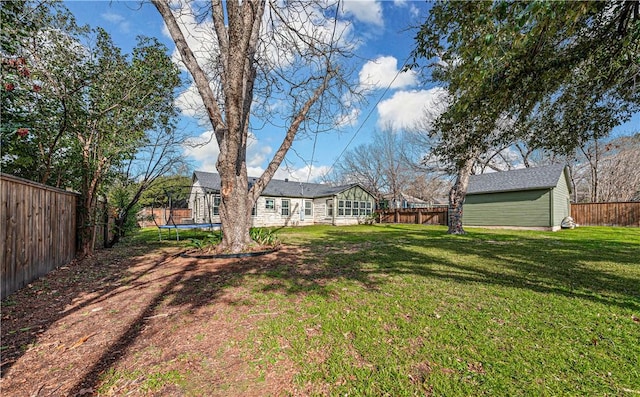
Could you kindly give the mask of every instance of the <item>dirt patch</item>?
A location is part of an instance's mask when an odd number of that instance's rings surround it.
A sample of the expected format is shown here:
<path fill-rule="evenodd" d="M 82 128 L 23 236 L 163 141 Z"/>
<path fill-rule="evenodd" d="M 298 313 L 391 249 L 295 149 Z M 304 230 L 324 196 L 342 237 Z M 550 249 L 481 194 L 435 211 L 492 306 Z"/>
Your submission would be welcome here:
<path fill-rule="evenodd" d="M 61 267 L 2 301 L 2 378 L 0 385 L 2 395 L 20 396 L 145 395 L 179 396 L 183 395 L 236 396 L 297 395 L 293 379 L 297 368 L 283 356 L 275 363 L 265 364 L 251 354 L 249 335 L 263 317 L 251 314 L 251 305 L 243 303 L 248 293 L 238 279 L 239 275 L 268 270 L 271 266 L 294 265 L 301 260 L 299 251 L 289 246 L 263 256 L 234 259 L 201 259 L 180 257 L 179 249 L 155 249 L 125 246 L 100 252 L 89 258 Z"/>

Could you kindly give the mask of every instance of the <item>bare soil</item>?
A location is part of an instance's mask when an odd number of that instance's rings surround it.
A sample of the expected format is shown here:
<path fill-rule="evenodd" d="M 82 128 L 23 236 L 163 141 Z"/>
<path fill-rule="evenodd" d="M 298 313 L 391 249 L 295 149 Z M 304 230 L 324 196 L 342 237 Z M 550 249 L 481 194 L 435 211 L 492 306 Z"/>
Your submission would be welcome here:
<path fill-rule="evenodd" d="M 297 390 L 292 379 L 297 369 L 284 357 L 276 363 L 263 363 L 246 348 L 250 333 L 268 312 L 258 316 L 251 312 L 251 306 L 242 303 L 248 293 L 241 283 L 234 282 L 239 274 L 266 271 L 271 266 L 297 262 L 301 257 L 295 248 L 285 247 L 267 255 L 235 259 L 204 259 L 180 257 L 180 249 L 121 246 L 100 252 L 90 257 L 59 268 L 8 297 L 2 302 L 0 394 L 4 396 L 149 396 L 180 396 L 184 395 L 233 396 L 303 395 L 304 391 Z"/>

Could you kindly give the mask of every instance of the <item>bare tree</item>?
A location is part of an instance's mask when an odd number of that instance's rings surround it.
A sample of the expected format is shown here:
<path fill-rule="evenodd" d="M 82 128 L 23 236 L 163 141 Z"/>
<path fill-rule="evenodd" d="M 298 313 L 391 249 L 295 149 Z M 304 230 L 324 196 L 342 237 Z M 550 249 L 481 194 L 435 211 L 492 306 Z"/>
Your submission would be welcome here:
<path fill-rule="evenodd" d="M 601 189 L 600 196 L 603 201 L 635 201 L 640 200 L 640 133 L 636 133 L 632 136 L 627 136 L 616 139 L 607 144 L 605 157 L 601 160 L 602 168 L 599 185 Z"/>
<path fill-rule="evenodd" d="M 632 201 L 637 199 L 640 188 L 640 137 L 640 132 L 633 135 L 620 137 L 606 142 L 595 139 L 585 146 L 580 148 L 576 156 L 572 176 L 575 192 L 574 201 L 602 202 L 625 201 Z"/>
<path fill-rule="evenodd" d="M 137 153 L 121 166 L 118 175 L 119 182 L 113 186 L 117 200 L 111 203 L 116 211 L 114 236 L 108 241 L 104 242 L 106 247 L 112 247 L 124 236 L 126 223 L 141 198 L 143 193 L 152 186 L 159 177 L 169 174 L 177 175 L 186 165 L 183 158 L 183 145 L 186 139 L 177 129 L 170 125 L 166 128 L 147 132 L 144 146 L 138 148 Z"/>
<path fill-rule="evenodd" d="M 392 201 L 400 199 L 401 194 L 408 186 L 410 181 L 413 177 L 413 171 L 405 161 L 403 156 L 405 143 L 402 134 L 388 126 L 382 130 L 374 132 L 372 141 L 358 146 L 347 152 L 336 166 L 337 179 L 346 182 L 358 182 L 375 195 L 378 200 L 382 200 L 385 196 Z"/>
<path fill-rule="evenodd" d="M 220 150 L 216 166 L 222 180 L 220 214 L 224 234 L 221 249 L 233 252 L 243 251 L 251 242 L 249 232 L 253 205 L 280 165 L 298 133 L 304 131 L 316 132 L 328 127 L 326 121 L 332 121 L 331 115 L 339 112 L 342 99 L 348 91 L 348 85 L 342 77 L 346 70 L 338 64 L 349 53 L 352 45 L 345 40 L 346 28 L 338 22 L 339 3 L 324 7 L 307 1 L 269 2 L 264 0 L 230 1 L 213 0 L 205 7 L 200 3 L 185 1 L 177 3 L 166 0 L 152 0 L 165 22 L 184 64 L 193 78 Z M 249 130 L 253 117 L 263 123 L 285 121 L 285 136 L 262 175 L 249 188 L 246 166 L 246 155 Z M 206 49 L 206 54 L 195 52 L 183 20 L 187 16 L 198 22 L 199 29 L 206 31 L 213 40 Z M 274 118 L 278 108 L 287 110 Z M 329 12 L 335 12 L 336 18 L 326 18 Z"/>

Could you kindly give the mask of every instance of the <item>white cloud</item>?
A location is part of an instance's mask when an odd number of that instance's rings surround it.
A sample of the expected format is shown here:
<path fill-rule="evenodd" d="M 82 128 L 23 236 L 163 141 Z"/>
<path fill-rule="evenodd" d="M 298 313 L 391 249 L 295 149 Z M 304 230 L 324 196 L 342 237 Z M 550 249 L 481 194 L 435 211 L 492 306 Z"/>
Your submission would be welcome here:
<path fill-rule="evenodd" d="M 342 9 L 346 14 L 349 14 L 359 21 L 362 22 L 378 26 L 383 26 L 384 24 L 382 12 L 382 7 L 380 2 L 375 0 L 363 1 L 365 0 L 348 0 L 343 2 Z"/>
<path fill-rule="evenodd" d="M 189 143 L 184 146 L 184 155 L 196 162 L 196 166 L 198 170 L 210 172 L 217 172 L 216 164 L 220 151 L 213 132 L 209 130 L 204 132 L 199 136 L 192 139 Z M 268 159 L 273 150 L 269 145 L 262 145 L 254 135 L 250 133 L 247 148 L 247 171 L 249 176 L 259 176 L 264 170 L 263 165 Z"/>
<path fill-rule="evenodd" d="M 410 13 L 414 18 L 419 17 L 420 17 L 421 14 L 419 9 L 413 4 L 412 3 L 409 7 Z"/>
<path fill-rule="evenodd" d="M 266 162 L 270 160 L 270 156 L 273 150 L 270 146 L 266 145 L 261 145 L 255 135 L 251 134 L 250 133 L 247 148 L 247 165 L 248 169 L 260 169 L 260 174 L 265 170 L 261 166 Z"/>
<path fill-rule="evenodd" d="M 392 56 L 381 56 L 374 60 L 365 63 L 359 73 L 360 86 L 366 89 L 385 88 L 389 87 L 394 89 L 407 87 L 416 85 L 418 81 L 416 72 L 412 70 L 404 72 L 399 72 L 396 58 Z"/>
<path fill-rule="evenodd" d="M 394 0 L 394 6 L 403 8 L 408 7 L 409 9 L 409 13 L 410 13 L 412 17 L 418 17 L 420 13 L 420 10 L 412 3 L 414 2 L 409 2 L 406 0 Z"/>
<path fill-rule="evenodd" d="M 180 109 L 182 114 L 186 116 L 193 117 L 197 119 L 202 119 L 206 118 L 206 112 L 204 108 L 203 102 L 195 85 L 191 84 L 188 88 L 179 94 L 175 101 L 176 106 Z"/>
<path fill-rule="evenodd" d="M 395 129 L 412 128 L 417 122 L 425 117 L 425 111 L 429 111 L 434 116 L 440 114 L 446 107 L 446 102 L 447 90 L 437 87 L 427 90 L 403 91 L 396 92 L 391 98 L 381 101 L 377 107 L 379 115 L 378 123 L 378 127 L 382 129 L 389 126 Z"/>
<path fill-rule="evenodd" d="M 329 172 L 330 168 L 329 166 L 305 166 L 301 168 L 293 168 L 286 166 L 282 166 L 275 172 L 274 178 L 282 180 L 285 179 L 296 182 L 316 182 L 319 180 Z"/>
<path fill-rule="evenodd" d="M 336 117 L 334 124 L 337 128 L 352 127 L 356 125 L 361 111 L 360 109 L 353 107 L 350 112 L 341 114 Z"/>
<path fill-rule="evenodd" d="M 130 23 L 124 16 L 111 12 L 107 12 L 100 15 L 105 20 L 111 23 L 118 25 L 119 30 L 125 33 L 130 32 L 131 27 Z"/>
<path fill-rule="evenodd" d="M 213 132 L 209 130 L 204 132 L 199 136 L 190 140 L 187 144 L 184 145 L 184 155 L 198 163 L 197 168 L 198 170 L 210 172 L 216 172 L 216 163 L 220 152 Z"/>

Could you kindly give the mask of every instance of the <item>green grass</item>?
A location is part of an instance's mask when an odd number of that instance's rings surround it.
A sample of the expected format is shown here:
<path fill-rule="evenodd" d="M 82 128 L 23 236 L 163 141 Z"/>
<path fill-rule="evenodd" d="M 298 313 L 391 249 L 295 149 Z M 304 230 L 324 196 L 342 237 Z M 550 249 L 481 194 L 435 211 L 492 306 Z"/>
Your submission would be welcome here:
<path fill-rule="evenodd" d="M 419 395 L 635 395 L 640 392 L 640 324 L 632 318 L 640 315 L 640 229 L 581 228 L 553 233 L 541 232 L 470 229 L 464 236 L 448 236 L 444 228 L 413 225 L 380 225 L 349 227 L 310 227 L 279 230 L 279 238 L 286 244 L 298 245 L 308 250 L 301 266 L 282 264 L 262 273 L 242 275 L 242 283 L 252 290 L 255 311 L 280 313 L 265 319 L 247 341 L 257 368 L 273 366 L 284 357 L 294 361 L 300 370 L 295 382 L 311 394 L 388 396 Z"/>
<path fill-rule="evenodd" d="M 128 244 L 132 245 L 143 244 L 153 247 L 158 246 L 172 247 L 177 245 L 183 247 L 189 247 L 193 244 L 190 244 L 191 240 L 199 240 L 206 239 L 209 235 L 219 233 L 216 231 L 210 231 L 207 229 L 181 229 L 179 232 L 179 241 L 176 241 L 176 234 L 174 230 L 162 229 L 159 234 L 158 228 L 152 227 L 137 230 L 122 240 L 122 244 Z M 162 240 L 159 239 L 161 235 Z"/>
<path fill-rule="evenodd" d="M 414 225 L 362 225 L 350 227 L 320 226 L 276 229 L 279 240 L 302 250 L 292 264 L 291 257 L 278 259 L 258 271 L 239 273 L 223 287 L 245 289 L 242 301 L 235 304 L 250 305 L 252 318 L 260 319 L 242 345 L 244 354 L 258 374 L 277 371 L 282 360 L 295 363 L 297 388 L 310 395 L 389 396 L 437 395 L 502 396 L 631 396 L 640 394 L 640 264 L 640 229 L 583 227 L 554 233 L 548 232 L 468 229 L 464 236 L 447 236 L 445 228 Z M 190 375 L 159 372 L 157 376 L 147 376 L 145 386 L 151 392 L 166 383 L 189 385 Z M 175 239 L 158 242 L 156 229 L 146 229 L 128 239 L 129 243 L 169 246 L 177 244 Z M 188 231 L 181 239 L 204 237 L 207 232 Z"/>

